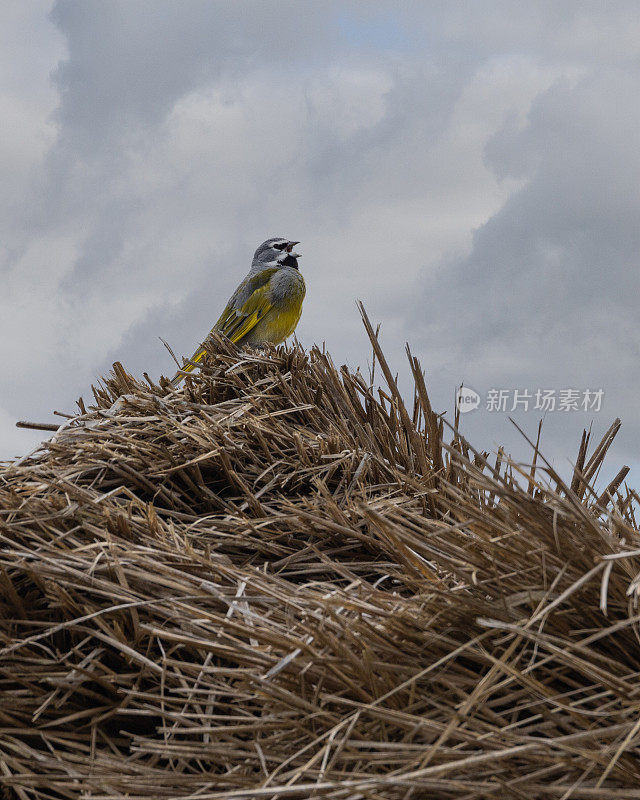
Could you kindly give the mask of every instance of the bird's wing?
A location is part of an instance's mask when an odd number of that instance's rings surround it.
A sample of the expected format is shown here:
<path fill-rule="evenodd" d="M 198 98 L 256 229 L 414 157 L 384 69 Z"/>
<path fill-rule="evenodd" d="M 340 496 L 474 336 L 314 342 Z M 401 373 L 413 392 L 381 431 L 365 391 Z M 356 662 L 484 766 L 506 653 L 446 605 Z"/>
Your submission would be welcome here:
<path fill-rule="evenodd" d="M 235 302 L 231 301 L 215 325 L 214 330 L 219 331 L 233 342 L 239 342 L 248 332 L 252 330 L 259 321 L 269 310 L 272 306 L 268 292 L 270 279 L 277 269 L 266 269 L 249 279 L 248 283 L 243 294 L 247 297 L 240 307 L 236 307 Z"/>
<path fill-rule="evenodd" d="M 277 270 L 277 268 L 261 270 L 257 275 L 251 276 L 246 283 L 241 285 L 210 332 L 218 331 L 235 343 L 240 341 L 264 316 L 272 306 L 268 294 L 268 287 L 270 278 Z M 175 386 L 181 381 L 185 373 L 192 372 L 203 359 L 207 352 L 201 345 L 192 356 L 188 363 L 171 379 Z M 241 296 L 248 297 L 240 307 L 235 306 Z"/>

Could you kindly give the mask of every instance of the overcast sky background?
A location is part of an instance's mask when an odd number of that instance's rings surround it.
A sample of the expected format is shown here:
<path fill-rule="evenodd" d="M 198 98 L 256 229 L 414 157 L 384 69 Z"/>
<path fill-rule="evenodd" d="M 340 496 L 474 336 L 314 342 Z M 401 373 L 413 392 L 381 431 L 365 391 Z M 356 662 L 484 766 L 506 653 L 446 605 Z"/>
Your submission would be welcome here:
<path fill-rule="evenodd" d="M 605 389 L 602 411 L 547 414 L 542 448 L 560 468 L 575 456 L 581 430 L 592 421 L 598 435 L 619 415 L 624 423 L 610 466 L 631 463 L 638 484 L 639 407 L 640 99 L 640 10 L 636 1 L 418 2 L 212 2 L 208 0 L 5 0 L 0 5 L 0 272 L 0 459 L 25 453 L 43 436 L 15 429 L 16 418 L 51 420 L 52 409 L 67 410 L 116 359 L 135 373 L 172 374 L 172 364 L 158 337 L 166 338 L 178 353 L 189 354 L 217 317 L 261 240 L 275 234 L 301 240 L 301 267 L 309 289 L 297 335 L 305 347 L 325 341 L 337 362 L 366 366 L 370 352 L 354 303 L 359 297 L 382 328 L 383 345 L 394 367 L 405 377 L 404 342 L 422 359 L 435 408 L 452 411 L 454 387 L 463 381 L 484 396 L 489 388 Z M 463 418 L 463 428 L 476 446 L 494 450 L 500 442 L 522 459 L 529 454 L 504 414 L 481 409 Z M 519 423 L 533 436 L 540 413 L 517 414 Z"/>

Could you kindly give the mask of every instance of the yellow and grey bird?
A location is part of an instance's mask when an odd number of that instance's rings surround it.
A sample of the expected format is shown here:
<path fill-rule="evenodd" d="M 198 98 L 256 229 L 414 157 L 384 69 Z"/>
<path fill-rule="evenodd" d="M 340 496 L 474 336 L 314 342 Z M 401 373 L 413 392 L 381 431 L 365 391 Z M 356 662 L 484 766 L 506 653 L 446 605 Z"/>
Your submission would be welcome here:
<path fill-rule="evenodd" d="M 299 320 L 306 289 L 304 280 L 298 269 L 297 259 L 301 256 L 292 250 L 298 242 L 279 237 L 273 237 L 262 243 L 255 252 L 250 271 L 235 291 L 212 331 L 218 331 L 235 343 L 256 347 L 266 343 L 279 344 L 292 334 Z M 177 386 L 188 372 L 193 371 L 206 354 L 206 350 L 200 345 L 184 368 L 175 374 L 171 382 Z"/>

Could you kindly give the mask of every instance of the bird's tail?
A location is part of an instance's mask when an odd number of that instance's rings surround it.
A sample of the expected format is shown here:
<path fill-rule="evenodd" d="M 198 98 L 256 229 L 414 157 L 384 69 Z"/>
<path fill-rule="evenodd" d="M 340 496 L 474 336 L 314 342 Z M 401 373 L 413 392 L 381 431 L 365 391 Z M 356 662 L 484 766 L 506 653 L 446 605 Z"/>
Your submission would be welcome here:
<path fill-rule="evenodd" d="M 189 361 L 189 362 L 184 365 L 183 368 L 176 373 L 171 380 L 171 384 L 174 386 L 178 386 L 184 378 L 186 374 L 190 373 L 195 370 L 206 354 L 206 349 L 200 347 L 193 355 Z"/>

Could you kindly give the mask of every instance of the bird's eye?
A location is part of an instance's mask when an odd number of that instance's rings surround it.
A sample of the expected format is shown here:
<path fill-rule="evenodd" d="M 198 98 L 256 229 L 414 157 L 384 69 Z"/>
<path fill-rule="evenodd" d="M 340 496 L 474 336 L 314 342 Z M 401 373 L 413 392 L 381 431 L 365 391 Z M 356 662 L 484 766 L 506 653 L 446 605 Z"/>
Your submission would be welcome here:
<path fill-rule="evenodd" d="M 289 242 L 278 242 L 280 243 L 275 243 L 273 246 L 274 249 L 283 250 L 287 247 L 288 243 Z"/>

